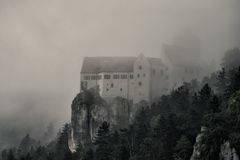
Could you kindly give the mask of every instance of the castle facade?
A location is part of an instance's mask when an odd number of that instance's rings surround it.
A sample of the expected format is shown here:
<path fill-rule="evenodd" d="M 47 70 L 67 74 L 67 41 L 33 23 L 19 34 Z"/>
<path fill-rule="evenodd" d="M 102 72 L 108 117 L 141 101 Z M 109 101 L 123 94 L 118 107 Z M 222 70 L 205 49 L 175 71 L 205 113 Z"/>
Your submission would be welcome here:
<path fill-rule="evenodd" d="M 142 53 L 137 57 L 84 57 L 81 73 L 80 83 L 81 85 L 80 90 L 93 88 L 98 86 L 100 95 L 106 100 L 115 98 L 116 97 L 122 97 L 127 99 L 131 101 L 135 104 L 143 100 L 150 103 L 156 98 L 168 92 L 169 86 L 169 82 L 170 74 L 169 67 L 163 63 L 162 59 L 158 58 L 153 58 L 145 57 Z"/>

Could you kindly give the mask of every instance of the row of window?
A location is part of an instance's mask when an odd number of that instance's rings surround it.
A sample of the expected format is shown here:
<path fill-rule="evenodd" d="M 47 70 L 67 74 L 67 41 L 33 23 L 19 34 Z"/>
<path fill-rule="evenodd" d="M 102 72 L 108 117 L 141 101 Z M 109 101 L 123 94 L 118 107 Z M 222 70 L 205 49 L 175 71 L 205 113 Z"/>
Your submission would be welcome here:
<path fill-rule="evenodd" d="M 102 79 L 102 76 L 100 75 L 93 75 L 91 76 L 84 76 L 84 80 L 98 80 Z M 113 79 L 127 79 L 128 75 L 127 74 L 123 74 L 119 75 L 118 74 L 114 74 L 113 77 Z M 104 79 L 111 79 L 111 75 L 109 74 L 105 74 L 104 77 Z M 129 77 L 131 79 L 133 79 L 133 74 L 130 74 Z"/>
<path fill-rule="evenodd" d="M 144 72 L 143 77 L 146 77 L 146 74 Z M 140 78 L 140 74 L 137 74 L 137 77 Z"/>
<path fill-rule="evenodd" d="M 84 76 L 84 80 L 101 80 L 102 78 L 102 76 L 100 75 L 93 75 L 91 76 Z M 123 74 L 119 75 L 118 74 L 114 74 L 113 77 L 113 79 L 127 79 L 128 75 L 127 74 Z M 104 77 L 104 79 L 111 79 L 111 75 L 109 74 L 105 74 Z M 133 74 L 130 74 L 129 77 L 131 79 L 133 79 Z M 161 76 L 163 76 L 163 72 L 162 71 L 160 72 Z M 140 78 L 140 74 L 137 74 L 137 77 Z M 143 77 L 146 77 L 146 75 L 144 72 Z M 169 79 L 168 75 L 167 77 L 166 75 L 166 79 Z"/>
<path fill-rule="evenodd" d="M 156 70 L 154 69 L 152 69 L 152 74 L 155 75 L 156 75 Z M 164 72 L 161 68 L 160 73 L 161 74 L 159 75 L 164 76 Z"/>
<path fill-rule="evenodd" d="M 106 88 L 107 93 L 109 90 L 109 88 Z M 123 90 L 121 87 L 120 89 L 121 93 Z"/>
<path fill-rule="evenodd" d="M 142 66 L 140 64 L 139 66 L 139 70 L 142 70 Z M 165 70 L 168 71 L 168 67 L 166 66 Z"/>
<path fill-rule="evenodd" d="M 100 75 L 93 75 L 91 76 L 84 76 L 84 80 L 98 80 L 102 79 L 102 76 Z"/>

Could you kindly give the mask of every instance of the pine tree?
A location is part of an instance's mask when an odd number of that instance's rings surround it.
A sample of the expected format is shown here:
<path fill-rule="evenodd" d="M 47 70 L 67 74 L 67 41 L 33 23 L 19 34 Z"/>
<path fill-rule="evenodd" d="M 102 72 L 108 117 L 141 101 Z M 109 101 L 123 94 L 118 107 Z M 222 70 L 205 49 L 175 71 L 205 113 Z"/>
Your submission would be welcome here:
<path fill-rule="evenodd" d="M 203 114 L 208 111 L 209 107 L 210 101 L 213 95 L 213 91 L 212 90 L 209 86 L 208 84 L 205 84 L 202 89 L 198 92 L 198 111 Z"/>
<path fill-rule="evenodd" d="M 69 124 L 65 124 L 62 130 L 59 134 L 59 136 L 57 140 L 57 143 L 55 149 L 56 149 L 55 152 L 54 158 L 58 160 L 62 160 L 67 157 L 69 158 L 71 154 L 71 152 L 68 146 L 68 138 L 69 134 L 68 136 L 69 131 L 70 127 L 69 129 Z"/>
<path fill-rule="evenodd" d="M 221 72 L 220 70 L 217 76 L 217 81 L 216 85 L 217 89 L 217 93 L 222 97 L 224 97 L 225 91 L 227 87 L 228 81 L 227 74 L 225 68 L 222 68 Z"/>
<path fill-rule="evenodd" d="M 83 160 L 94 160 L 94 152 L 90 147 L 90 149 L 86 151 L 85 155 L 83 156 Z"/>
<path fill-rule="evenodd" d="M 10 149 L 7 156 L 7 160 L 16 160 L 16 158 L 15 157 L 12 149 Z"/>
<path fill-rule="evenodd" d="M 33 137 L 32 139 L 28 133 L 21 141 L 19 147 L 20 155 L 26 156 L 25 155 L 29 152 L 30 152 L 32 148 L 37 146 L 37 143 L 35 139 L 34 141 Z"/>
<path fill-rule="evenodd" d="M 135 152 L 138 152 L 139 147 L 142 142 L 143 142 L 144 138 L 145 138 L 149 135 L 150 131 L 150 127 L 149 120 L 150 122 L 149 117 L 150 119 L 149 112 L 149 108 L 147 107 L 142 107 L 141 109 L 140 107 L 140 111 L 139 109 L 137 114 L 136 114 L 134 126 L 135 138 L 134 144 L 135 148 L 134 147 Z"/>
<path fill-rule="evenodd" d="M 100 126 L 98 131 L 97 134 L 96 143 L 95 141 L 96 149 L 96 159 L 99 160 L 111 160 L 113 156 L 113 148 L 111 144 L 110 137 L 110 133 L 109 124 L 107 122 L 103 122 L 101 126 Z"/>
<path fill-rule="evenodd" d="M 209 106 L 209 111 L 213 113 L 221 112 L 220 111 L 220 105 L 219 98 L 215 95 L 214 95 L 211 100 Z"/>
<path fill-rule="evenodd" d="M 175 150 L 174 157 L 175 160 L 189 160 L 191 156 L 193 149 L 192 145 L 188 138 L 186 136 L 182 135 L 180 139 L 177 142 L 176 146 L 174 150 Z"/>
<path fill-rule="evenodd" d="M 167 123 L 165 117 L 161 116 L 163 117 L 160 117 L 157 124 L 153 130 L 153 143 L 154 141 L 153 148 L 155 154 L 157 154 L 153 157 L 157 157 L 155 158 L 160 159 L 167 160 L 169 156 L 169 154 L 170 150 L 168 153 L 167 149 L 169 149 L 168 146 L 168 142 L 167 142 L 169 137 L 168 136 L 168 128 Z"/>
<path fill-rule="evenodd" d="M 4 149 L 1 154 L 2 160 L 7 160 L 8 153 L 6 149 Z"/>
<path fill-rule="evenodd" d="M 233 94 L 240 89 L 240 65 L 238 68 L 234 68 L 230 70 L 229 71 L 229 77 L 228 75 L 229 82 L 226 88 L 225 92 L 225 96 L 226 98 L 230 98 L 232 94 Z"/>

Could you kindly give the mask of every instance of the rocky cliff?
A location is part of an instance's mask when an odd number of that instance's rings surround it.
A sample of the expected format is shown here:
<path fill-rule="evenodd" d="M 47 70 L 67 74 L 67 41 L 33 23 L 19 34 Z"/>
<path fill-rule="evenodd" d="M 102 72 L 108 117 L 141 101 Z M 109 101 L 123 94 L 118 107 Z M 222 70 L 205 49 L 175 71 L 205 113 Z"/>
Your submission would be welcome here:
<path fill-rule="evenodd" d="M 219 160 L 239 160 L 239 157 L 236 152 L 235 148 L 231 147 L 230 143 L 228 142 L 230 141 L 226 141 L 226 142 L 222 144 L 220 148 L 221 148 L 219 155 Z M 207 130 L 206 126 L 201 128 L 201 133 L 197 136 L 195 145 L 194 146 L 193 154 L 192 155 L 190 160 L 200 160 L 201 158 L 201 153 L 202 155 L 201 151 L 205 146 L 206 145 L 202 143 L 202 141 L 204 134 Z"/>
<path fill-rule="evenodd" d="M 69 147 L 73 153 L 79 145 L 86 147 L 90 147 L 96 136 L 97 131 L 99 126 L 105 121 L 109 122 L 111 125 L 111 127 L 120 128 L 126 127 L 128 124 L 131 110 L 130 103 L 128 100 L 118 97 L 111 100 L 106 101 L 101 98 L 98 93 L 95 89 L 89 89 L 91 90 L 86 90 L 78 94 L 74 99 L 71 106 L 72 111 L 71 116 L 71 133 L 69 139 Z"/>

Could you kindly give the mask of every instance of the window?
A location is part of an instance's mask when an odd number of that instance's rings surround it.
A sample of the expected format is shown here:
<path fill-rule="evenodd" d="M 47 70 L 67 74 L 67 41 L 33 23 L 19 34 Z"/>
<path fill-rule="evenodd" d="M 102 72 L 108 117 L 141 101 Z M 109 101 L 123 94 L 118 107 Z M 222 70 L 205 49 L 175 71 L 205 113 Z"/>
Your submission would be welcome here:
<path fill-rule="evenodd" d="M 146 77 L 146 74 L 144 72 L 143 77 Z"/>
<path fill-rule="evenodd" d="M 98 75 L 97 78 L 99 80 L 103 79 L 102 78 L 102 75 Z"/>
<path fill-rule="evenodd" d="M 142 66 L 140 64 L 139 69 L 140 70 L 142 70 Z"/>
<path fill-rule="evenodd" d="M 169 78 L 168 74 L 166 77 L 167 81 Z"/>
<path fill-rule="evenodd" d="M 104 75 L 104 79 L 110 79 L 111 77 L 111 75 Z"/>
<path fill-rule="evenodd" d="M 164 71 L 162 70 L 160 70 L 161 77 L 162 76 L 164 75 Z"/>
<path fill-rule="evenodd" d="M 138 79 L 140 76 L 140 74 L 137 74 Z"/>
<path fill-rule="evenodd" d="M 114 86 L 113 82 L 111 85 L 111 88 L 115 87 Z"/>
<path fill-rule="evenodd" d="M 121 75 L 121 79 L 127 79 L 127 75 L 126 74 L 122 74 L 124 75 Z"/>
<path fill-rule="evenodd" d="M 107 89 L 106 87 L 106 91 L 109 91 L 108 87 Z"/>
<path fill-rule="evenodd" d="M 154 69 L 152 69 L 152 74 L 155 75 L 156 74 L 156 70 Z"/>
<path fill-rule="evenodd" d="M 93 75 L 92 77 L 91 75 L 91 80 L 96 80 L 97 76 Z"/>
<path fill-rule="evenodd" d="M 120 91 L 123 91 L 122 87 L 121 89 L 120 87 Z"/>
<path fill-rule="evenodd" d="M 90 76 L 84 76 L 84 80 L 90 80 Z"/>
<path fill-rule="evenodd" d="M 133 74 L 130 74 L 130 79 L 133 79 Z"/>
<path fill-rule="evenodd" d="M 113 75 L 113 79 L 119 79 L 119 75 Z"/>
<path fill-rule="evenodd" d="M 142 82 L 139 82 L 138 85 L 141 86 L 142 84 Z"/>

